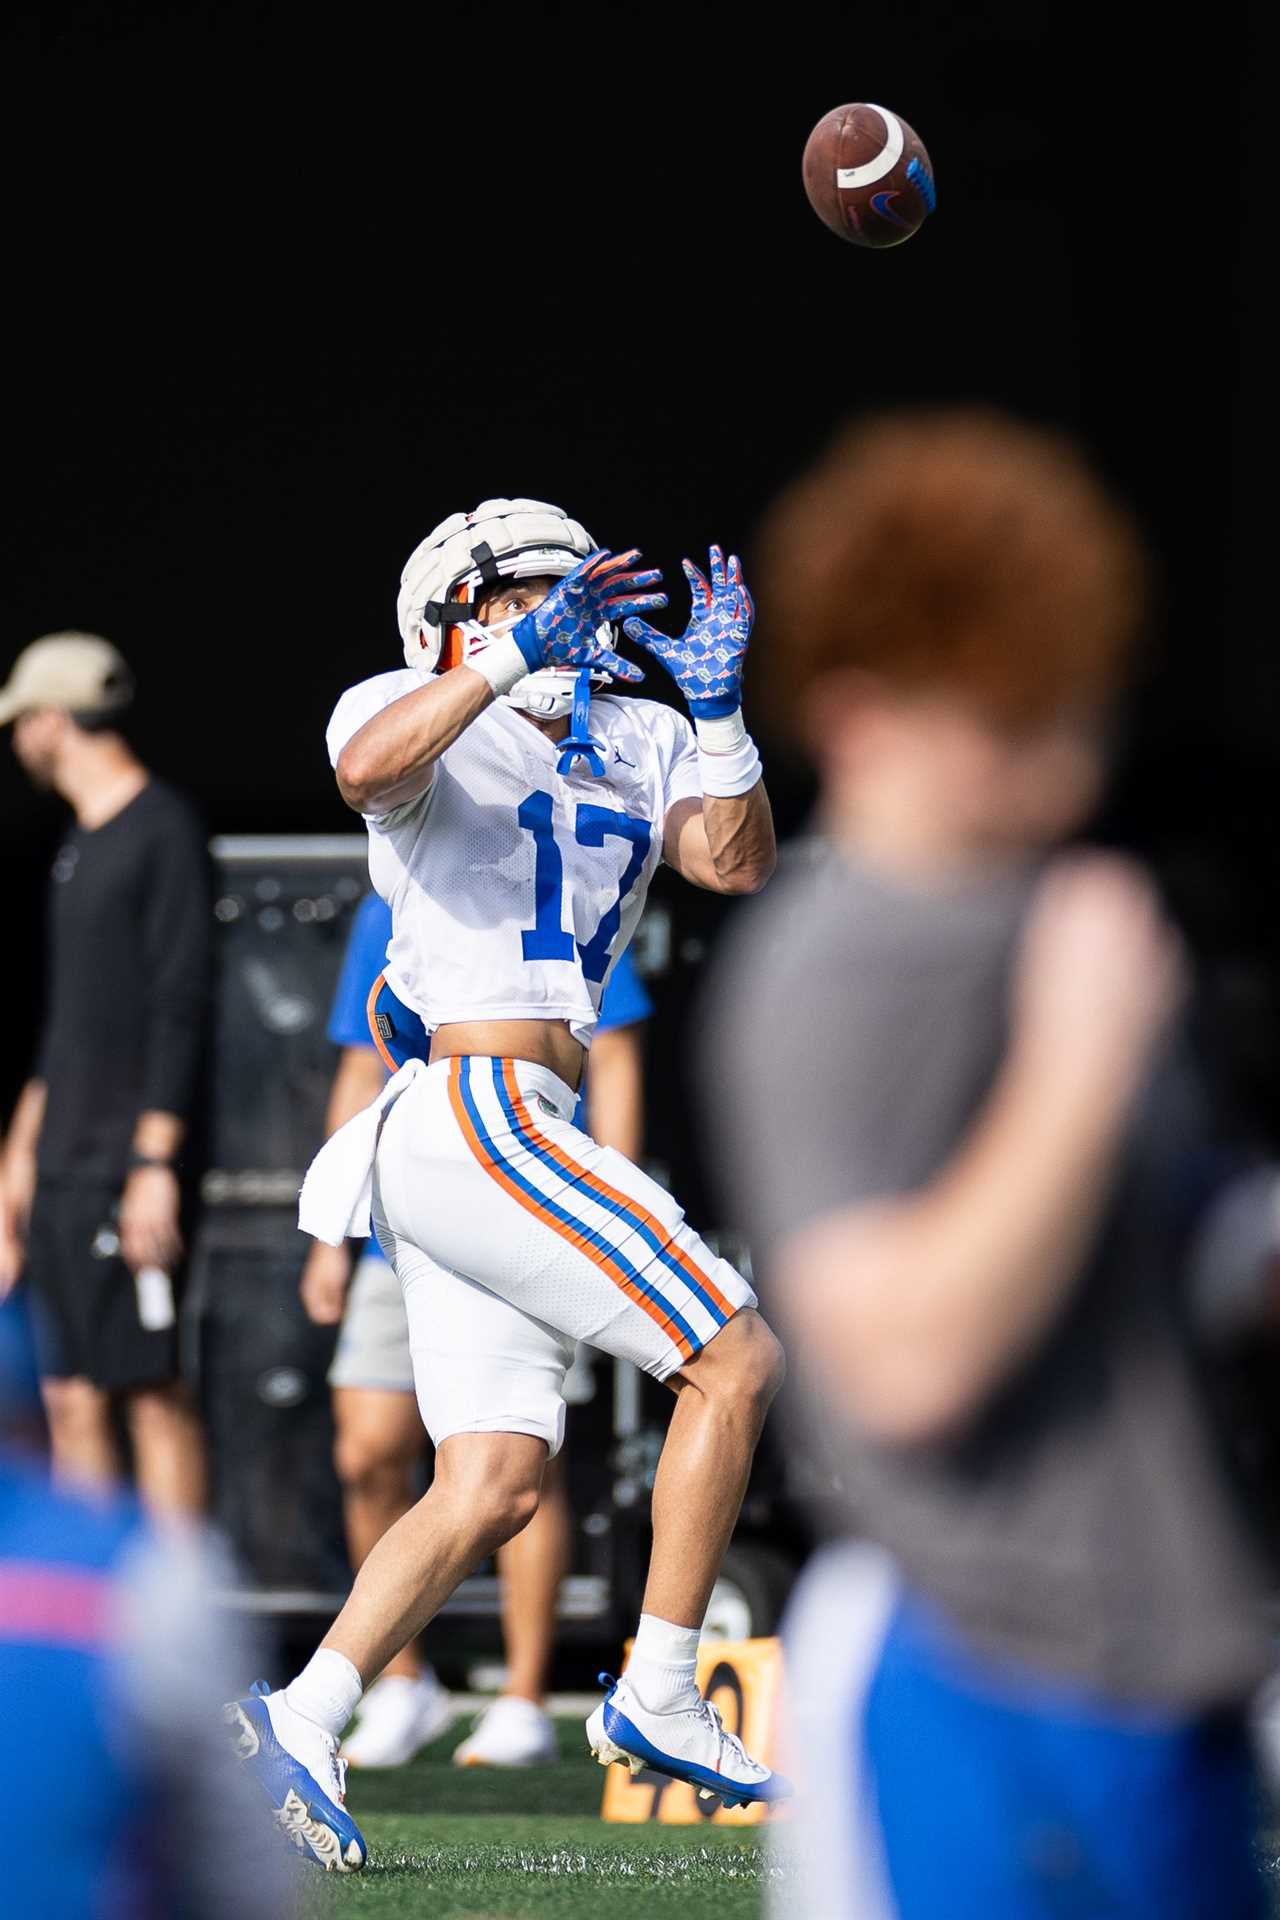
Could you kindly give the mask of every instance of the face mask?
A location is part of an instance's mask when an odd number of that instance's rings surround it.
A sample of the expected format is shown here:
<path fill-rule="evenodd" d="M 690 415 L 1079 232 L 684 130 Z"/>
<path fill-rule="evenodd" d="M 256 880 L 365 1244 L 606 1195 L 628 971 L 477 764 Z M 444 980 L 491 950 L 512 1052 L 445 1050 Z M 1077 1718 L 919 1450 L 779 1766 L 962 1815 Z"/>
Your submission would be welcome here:
<path fill-rule="evenodd" d="M 482 623 L 477 619 L 472 619 L 461 622 L 459 629 L 465 638 L 484 644 L 490 640 L 503 637 L 510 633 L 529 610 L 525 609 L 511 614 L 500 620 L 486 624 Z"/>
<path fill-rule="evenodd" d="M 571 711 L 578 672 L 577 668 L 549 669 L 528 675 L 500 698 L 506 704 L 542 719 L 560 718 Z M 531 609 L 525 609 L 487 625 L 473 619 L 458 623 L 464 642 L 464 662 L 467 648 L 474 646 L 485 647 L 494 640 L 508 635 Z M 602 672 L 591 676 L 593 684 L 602 687 L 609 684 L 610 676 Z M 615 637 L 609 628 L 601 627 L 599 636 L 606 644 L 613 645 Z"/>

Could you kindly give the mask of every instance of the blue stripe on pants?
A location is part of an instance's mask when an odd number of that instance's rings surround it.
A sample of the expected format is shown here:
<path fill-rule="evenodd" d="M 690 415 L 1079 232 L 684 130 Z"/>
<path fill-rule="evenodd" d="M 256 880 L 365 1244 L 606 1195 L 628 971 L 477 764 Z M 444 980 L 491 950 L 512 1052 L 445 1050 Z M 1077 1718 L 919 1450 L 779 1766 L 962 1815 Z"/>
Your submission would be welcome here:
<path fill-rule="evenodd" d="M 487 1128 L 471 1088 L 471 1056 L 462 1056 L 460 1074 L 461 1096 L 481 1144 L 507 1178 L 550 1218 L 565 1226 L 603 1253 L 623 1271 L 636 1289 L 657 1306 L 669 1322 L 677 1328 L 696 1353 L 704 1344 L 689 1324 L 660 1290 L 627 1260 L 617 1246 L 602 1233 L 569 1212 L 540 1191 L 500 1150 Z M 501 1063 L 494 1061 L 495 1079 Z"/>
<path fill-rule="evenodd" d="M 726 1324 L 727 1315 L 719 1309 L 688 1267 L 672 1255 L 669 1246 L 649 1227 L 636 1209 L 611 1199 L 596 1189 L 586 1176 L 572 1182 L 600 1208 L 619 1218 L 655 1252 L 664 1265 L 697 1299 L 719 1328 Z M 494 1087 L 512 1131 L 527 1151 L 548 1166 L 557 1177 L 563 1180 L 567 1176 L 563 1164 L 538 1144 L 520 1121 L 504 1084 L 501 1061 L 495 1058 L 491 1066 Z M 575 1169 L 581 1177 L 590 1171 L 579 1166 Z M 665 1305 L 670 1304 L 659 1294 Z M 510 1173 L 510 1163 L 504 1163 Z"/>

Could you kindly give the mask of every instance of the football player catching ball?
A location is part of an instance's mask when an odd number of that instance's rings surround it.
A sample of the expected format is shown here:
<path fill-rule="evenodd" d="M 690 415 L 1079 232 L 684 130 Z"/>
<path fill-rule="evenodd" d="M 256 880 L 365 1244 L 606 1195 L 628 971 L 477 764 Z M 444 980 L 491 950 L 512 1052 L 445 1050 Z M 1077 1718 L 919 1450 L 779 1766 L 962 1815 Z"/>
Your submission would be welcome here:
<path fill-rule="evenodd" d="M 741 720 L 741 679 L 754 610 L 737 560 L 712 548 L 708 576 L 686 561 L 694 607 L 682 637 L 665 637 L 639 617 L 666 605 L 656 570 L 637 570 L 638 554 L 598 551 L 580 524 L 540 501 L 494 499 L 438 525 L 406 563 L 398 607 L 407 665 L 360 682 L 340 698 L 326 735 L 341 794 L 368 827 L 371 881 L 393 911 L 386 981 L 431 1033 L 429 1064 L 410 1059 L 375 1103 L 327 1141 L 304 1185 L 300 1221 L 332 1244 L 373 1224 L 404 1288 L 418 1404 L 437 1451 L 433 1486 L 372 1550 L 323 1645 L 288 1688 L 258 1692 L 227 1709 L 238 1746 L 296 1845 L 323 1865 L 349 1871 L 364 1865 L 366 1844 L 344 1806 L 338 1740 L 365 1689 L 479 1563 L 528 1523 L 565 1424 L 561 1387 L 578 1339 L 633 1362 L 678 1396 L 652 1494 L 653 1554 L 631 1661 L 586 1724 L 597 1759 L 655 1769 L 735 1804 L 783 1797 L 788 1784 L 751 1758 L 699 1693 L 693 1678 L 700 1627 L 784 1362 L 749 1284 L 692 1231 L 674 1200 L 631 1161 L 573 1125 L 576 1094 L 610 967 L 628 942 L 661 859 L 693 884 L 726 894 L 755 893 L 773 872 L 776 844 L 757 751 Z M 616 652 L 619 623 L 672 673 L 693 718 L 629 692 L 641 671 Z"/>

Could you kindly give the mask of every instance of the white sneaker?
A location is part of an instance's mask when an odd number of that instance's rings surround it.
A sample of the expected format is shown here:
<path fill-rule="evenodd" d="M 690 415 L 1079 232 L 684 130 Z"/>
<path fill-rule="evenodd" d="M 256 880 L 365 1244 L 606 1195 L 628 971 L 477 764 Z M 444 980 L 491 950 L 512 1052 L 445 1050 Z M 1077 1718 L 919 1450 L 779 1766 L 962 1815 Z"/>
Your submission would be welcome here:
<path fill-rule="evenodd" d="M 718 1796 L 726 1807 L 788 1798 L 792 1791 L 789 1781 L 750 1758 L 738 1737 L 724 1730 L 717 1707 L 700 1697 L 688 1707 L 670 1713 L 652 1714 L 643 1708 L 625 1678 L 615 1681 L 603 1674 L 600 1679 L 610 1690 L 586 1722 L 587 1739 L 599 1764 L 625 1763 L 634 1776 L 647 1769 L 693 1785 L 700 1793 Z"/>
<path fill-rule="evenodd" d="M 343 1743 L 342 1758 L 353 1766 L 363 1768 L 403 1766 L 450 1724 L 456 1714 L 449 1696 L 429 1667 L 418 1677 L 384 1673 L 364 1694 L 358 1712 L 356 1727 Z"/>
<path fill-rule="evenodd" d="M 256 1683 L 250 1695 L 225 1707 L 224 1714 L 237 1756 L 259 1782 L 271 1805 L 277 1825 L 302 1854 L 327 1870 L 348 1872 L 362 1869 L 368 1853 L 364 1837 L 345 1809 L 345 1763 L 338 1757 L 336 1740 L 321 1727 L 289 1707 L 283 1691 L 270 1692 L 262 1681 Z"/>
<path fill-rule="evenodd" d="M 522 1697 L 502 1695 L 481 1713 L 471 1733 L 454 1752 L 453 1764 L 464 1767 L 503 1767 L 514 1768 L 553 1764 L 558 1760 L 558 1746 L 553 1722 L 543 1708 Z"/>

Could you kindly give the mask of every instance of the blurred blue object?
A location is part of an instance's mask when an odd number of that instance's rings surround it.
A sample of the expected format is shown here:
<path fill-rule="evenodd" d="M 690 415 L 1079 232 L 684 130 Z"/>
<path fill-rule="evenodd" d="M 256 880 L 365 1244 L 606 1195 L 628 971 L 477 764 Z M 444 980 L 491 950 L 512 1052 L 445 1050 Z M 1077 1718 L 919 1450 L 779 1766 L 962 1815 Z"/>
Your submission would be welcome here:
<path fill-rule="evenodd" d="M 23 1293 L 14 1292 L 0 1302 L 0 1436 L 14 1423 L 25 1422 L 40 1409 L 39 1387 L 34 1343 Z"/>
<path fill-rule="evenodd" d="M 290 1862 L 236 1768 L 221 1727 L 220 1700 L 236 1689 L 251 1658 L 212 1596 L 229 1578 L 221 1557 L 197 1528 L 160 1534 L 149 1526 L 134 1502 L 103 1494 L 91 1500 L 55 1487 L 6 1445 L 0 1447 L 0 1698 L 5 1702 L 8 1736 L 0 1746 L 0 1794 L 9 1824 L 2 1911 L 16 1920 L 80 1920 L 89 1915 L 161 1915 L 206 1920 L 234 1912 L 240 1920 L 270 1920 L 288 1910 Z M 6 1417 L 15 1378 L 22 1393 L 29 1378 L 20 1309 L 7 1301 L 0 1315 Z"/>
<path fill-rule="evenodd" d="M 1208 1719 L 1108 1701 L 976 1657 L 922 1604 L 904 1596 L 891 1616 L 862 1710 L 849 1735 L 875 1757 L 875 1800 L 898 1920 L 1027 1920 L 1040 1915 L 1082 1920 L 1106 1914 L 1116 1920 L 1262 1920 L 1267 1909 L 1250 1842 L 1262 1814 L 1246 1728 L 1226 1715 Z"/>

